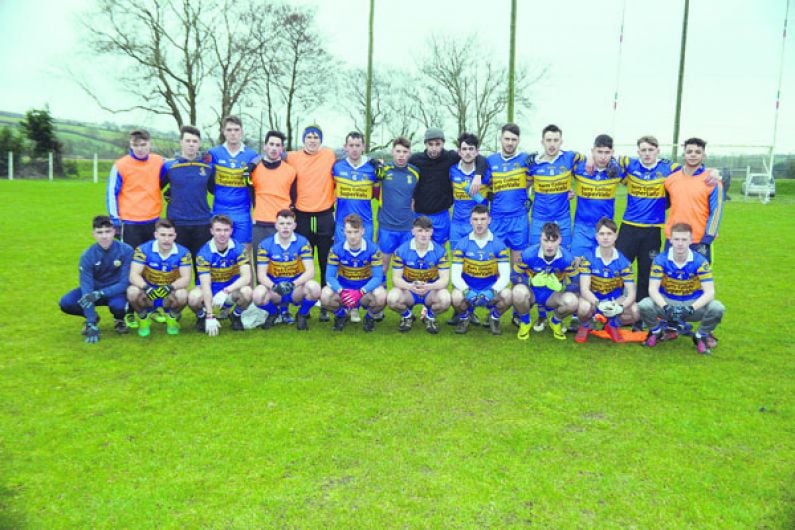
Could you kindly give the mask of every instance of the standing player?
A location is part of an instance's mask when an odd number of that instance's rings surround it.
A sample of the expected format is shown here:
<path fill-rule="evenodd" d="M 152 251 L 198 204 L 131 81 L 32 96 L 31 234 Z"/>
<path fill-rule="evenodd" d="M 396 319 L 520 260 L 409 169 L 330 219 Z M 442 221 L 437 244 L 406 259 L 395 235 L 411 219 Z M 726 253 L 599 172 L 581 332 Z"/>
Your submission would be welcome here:
<path fill-rule="evenodd" d="M 83 333 L 86 337 L 85 342 L 94 343 L 99 341 L 98 317 L 95 306 L 108 306 L 114 317 L 116 333 L 128 333 L 124 318 L 127 303 L 126 290 L 129 284 L 129 274 L 133 251 L 129 245 L 114 239 L 115 231 L 111 218 L 103 215 L 94 217 L 92 224 L 92 232 L 95 242 L 81 255 L 79 263 L 79 287 L 69 292 L 60 299 L 60 308 L 64 313 L 86 317 Z"/>
<path fill-rule="evenodd" d="M 279 316 L 279 305 L 286 301 L 300 307 L 295 321 L 297 329 L 303 331 L 308 329 L 307 317 L 311 308 L 319 298 L 321 289 L 318 283 L 313 280 L 315 272 L 311 248 L 307 239 L 296 232 L 296 215 L 293 211 L 287 209 L 277 212 L 276 232 L 273 236 L 263 239 L 259 246 L 257 257 L 257 275 L 259 283 L 253 294 L 254 303 L 269 314 L 262 329 L 271 329 Z"/>
<path fill-rule="evenodd" d="M 604 217 L 596 223 L 597 247 L 585 253 L 580 265 L 580 296 L 578 314 L 580 325 L 574 340 L 579 343 L 586 342 L 590 329 L 590 320 L 597 311 L 609 319 L 604 328 L 613 342 L 624 342 L 619 330 L 622 325 L 632 324 L 639 319 L 638 307 L 635 301 L 635 287 L 633 279 L 631 263 L 614 247 L 617 236 L 617 224 L 610 218 Z"/>
<path fill-rule="evenodd" d="M 393 161 L 385 165 L 379 173 L 379 177 L 381 189 L 380 204 L 378 215 L 378 244 L 383 254 L 384 272 L 390 271 L 391 257 L 397 248 L 412 239 L 412 224 L 414 219 L 413 196 L 419 177 L 418 169 L 408 162 L 411 152 L 411 143 L 406 137 L 398 137 L 393 141 L 392 152 Z"/>
<path fill-rule="evenodd" d="M 582 155 L 572 151 L 562 151 L 562 129 L 552 123 L 542 130 L 542 144 L 545 152 L 530 165 L 529 175 L 534 193 L 534 201 L 532 207 L 529 241 L 537 241 L 541 238 L 543 225 L 551 222 L 559 225 L 562 239 L 561 246 L 566 249 L 570 249 L 572 238 L 570 200 L 572 196 L 572 172 L 575 165 L 586 158 Z"/>
<path fill-rule="evenodd" d="M 180 128 L 180 156 L 165 163 L 165 173 L 163 181 L 165 187 L 165 195 L 168 200 L 167 216 L 174 224 L 177 231 L 177 243 L 186 247 L 194 257 L 206 242 L 210 226 L 210 210 L 207 199 L 212 173 L 209 156 L 205 159 L 199 159 L 199 151 L 201 143 L 200 131 L 195 127 L 187 125 Z"/>
<path fill-rule="evenodd" d="M 468 236 L 471 230 L 470 219 L 470 213 L 475 205 L 487 203 L 484 194 L 488 192 L 483 185 L 477 193 L 471 193 L 472 184 L 476 173 L 475 162 L 476 158 L 479 154 L 480 141 L 476 135 L 464 132 L 460 135 L 458 139 L 460 161 L 451 167 L 449 173 L 453 191 L 453 205 L 450 240 L 452 248 L 459 240 Z"/>
<path fill-rule="evenodd" d="M 335 314 L 333 331 L 342 331 L 347 317 L 346 310 L 352 310 L 361 306 L 367 309 L 363 322 L 364 331 L 369 332 L 374 330 L 376 321 L 386 304 L 386 292 L 382 284 L 384 282 L 381 252 L 372 240 L 364 237 L 364 228 L 362 220 L 357 214 L 350 214 L 344 218 L 344 239 L 335 243 L 329 255 L 326 283 L 321 292 L 321 305 Z"/>
<path fill-rule="evenodd" d="M 593 171 L 588 171 L 586 161 L 581 161 L 576 165 L 573 173 L 576 185 L 575 195 L 577 199 L 574 223 L 574 233 L 572 245 L 572 254 L 576 257 L 581 257 L 591 252 L 597 244 L 596 231 L 596 225 L 602 218 L 613 219 L 615 211 L 615 198 L 617 189 L 624 177 L 624 167 L 628 163 L 628 159 L 622 159 L 621 164 L 613 158 L 613 140 L 609 135 L 601 134 L 595 138 L 591 153 L 593 161 Z"/>
<path fill-rule="evenodd" d="M 138 315 L 138 335 L 145 338 L 150 335 L 151 320 L 150 316 L 155 308 L 162 307 L 165 311 L 167 333 L 171 335 L 179 335 L 180 325 L 178 321 L 181 311 L 187 303 L 188 294 L 186 290 L 191 280 L 192 261 L 190 251 L 176 243 L 176 232 L 173 223 L 167 219 L 159 219 L 155 225 L 154 240 L 148 241 L 135 249 L 130 272 L 130 285 L 127 290 L 127 298 Z"/>
<path fill-rule="evenodd" d="M 250 178 L 251 191 L 254 205 L 254 225 L 252 238 L 255 250 L 259 248 L 259 243 L 264 239 L 276 233 L 276 227 L 277 213 L 292 206 L 291 192 L 295 186 L 296 176 L 295 169 L 282 160 L 285 136 L 281 131 L 267 131 L 263 145 L 263 157 L 251 171 Z"/>
<path fill-rule="evenodd" d="M 640 314 L 649 330 L 645 345 L 652 348 L 660 341 L 664 330 L 660 319 L 665 319 L 668 323 L 675 324 L 682 322 L 700 322 L 700 327 L 693 337 L 697 352 L 701 354 L 709 353 L 718 344 L 713 332 L 722 319 L 725 309 L 724 305 L 715 299 L 715 289 L 710 265 L 704 256 L 691 250 L 692 239 L 692 228 L 687 223 L 676 223 L 671 228 L 670 249 L 656 257 L 652 266 L 649 288 L 649 296 L 639 303 Z"/>
<path fill-rule="evenodd" d="M 233 231 L 233 221 L 226 215 L 216 215 L 210 220 L 212 239 L 203 245 L 196 255 L 195 261 L 198 274 L 198 286 L 191 290 L 188 297 L 188 305 L 196 314 L 196 329 L 200 332 L 205 332 L 210 336 L 217 336 L 220 325 L 214 313 L 214 307 L 221 309 L 235 308 L 230 314 L 231 328 L 236 332 L 244 329 L 241 319 L 242 313 L 252 302 L 251 269 L 248 255 L 243 244 L 231 238 Z"/>
<path fill-rule="evenodd" d="M 450 266 L 444 246 L 432 242 L 433 226 L 431 219 L 425 216 L 419 216 L 414 220 L 412 232 L 414 237 L 408 242 L 400 246 L 395 253 L 392 269 L 392 279 L 393 287 L 387 295 L 387 305 L 402 316 L 398 331 L 405 332 L 410 330 L 415 319 L 412 309 L 415 304 L 422 304 L 426 309 L 425 325 L 427 333 L 436 334 L 440 331 L 434 314 L 445 311 L 450 305 L 450 295 L 447 289 L 450 273 Z"/>
<path fill-rule="evenodd" d="M 426 148 L 424 152 L 413 154 L 408 161 L 419 170 L 420 178 L 414 192 L 414 210 L 416 214 L 426 216 L 432 220 L 433 226 L 433 238 L 436 243 L 443 246 L 450 238 L 450 214 L 449 210 L 453 202 L 453 192 L 449 174 L 449 169 L 461 159 L 456 151 L 444 149 L 445 136 L 442 130 L 437 128 L 429 128 L 426 132 L 424 138 Z M 478 156 L 476 160 L 476 174 L 473 179 L 470 191 L 474 194 L 478 192 L 487 166 L 484 157 Z"/>
<path fill-rule="evenodd" d="M 574 293 L 565 291 L 566 285 L 575 274 L 574 260 L 570 253 L 561 246 L 562 240 L 560 226 L 556 223 L 548 222 L 542 226 L 542 233 L 539 244 L 531 246 L 522 253 L 520 260 L 514 268 L 521 281 L 515 281 L 512 295 L 514 307 L 520 321 L 517 338 L 521 340 L 529 339 L 531 327 L 530 320 L 530 310 L 534 304 L 539 304 L 539 312 L 554 311 L 549 320 L 549 324 L 555 338 L 559 340 L 566 340 L 562 321 L 565 317 L 574 313 L 578 307 L 578 298 Z"/>
<path fill-rule="evenodd" d="M 665 189 L 670 201 L 670 209 L 666 226 L 666 249 L 670 248 L 672 228 L 676 223 L 688 223 L 692 228 L 692 249 L 705 257 L 708 262 L 712 263 L 711 246 L 717 236 L 723 209 L 723 192 L 720 184 L 708 184 L 707 179 L 710 172 L 704 166 L 706 142 L 699 138 L 690 138 L 684 142 L 684 166 L 669 176 L 665 182 Z"/>
<path fill-rule="evenodd" d="M 257 152 L 243 144 L 244 133 L 241 119 L 236 116 L 228 116 L 223 119 L 222 132 L 226 142 L 208 150 L 214 170 L 214 175 L 211 184 L 214 197 L 212 214 L 224 214 L 231 218 L 234 224 L 233 231 L 236 240 L 250 249 L 252 241 L 251 199 L 248 188 L 249 180 L 249 165 L 253 163 L 258 156 Z"/>
<path fill-rule="evenodd" d="M 483 181 L 491 187 L 492 195 L 491 212 L 493 216 L 492 228 L 495 236 L 506 244 L 510 249 L 512 265 L 516 264 L 520 258 L 523 249 L 527 247 L 529 235 L 527 173 L 528 165 L 532 165 L 535 156 L 518 151 L 520 129 L 515 123 L 509 123 L 502 126 L 500 139 L 501 151 L 488 156 L 489 175 Z"/>
<path fill-rule="evenodd" d="M 486 306 L 490 311 L 489 324 L 492 334 L 501 335 L 500 317 L 512 303 L 511 290 L 508 286 L 510 281 L 510 264 L 508 248 L 488 229 L 491 221 L 488 209 L 485 205 L 477 205 L 471 210 L 470 220 L 472 231 L 467 237 L 459 240 L 454 247 L 451 271 L 453 287 L 452 296 L 452 304 L 459 316 L 456 333 L 463 334 L 467 332 L 471 317 L 476 306 Z"/>
<path fill-rule="evenodd" d="M 373 188 L 377 181 L 376 170 L 378 163 L 363 156 L 364 146 L 364 139 L 361 133 L 353 131 L 346 136 L 345 147 L 347 158 L 336 162 L 333 167 L 332 172 L 335 186 L 336 204 L 336 226 L 334 240 L 339 243 L 345 240 L 345 220 L 349 214 L 356 214 L 361 218 L 365 232 L 364 237 L 369 240 L 373 240 L 373 215 L 372 210 Z"/>

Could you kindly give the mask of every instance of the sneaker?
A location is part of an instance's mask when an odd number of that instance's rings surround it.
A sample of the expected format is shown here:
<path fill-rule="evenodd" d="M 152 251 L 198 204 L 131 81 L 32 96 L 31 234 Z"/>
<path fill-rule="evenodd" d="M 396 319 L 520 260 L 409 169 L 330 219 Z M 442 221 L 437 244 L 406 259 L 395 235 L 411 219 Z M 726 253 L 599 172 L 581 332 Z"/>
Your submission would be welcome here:
<path fill-rule="evenodd" d="M 632 331 L 635 332 L 642 331 L 645 329 L 645 325 L 643 321 L 641 320 L 640 320 L 632 324 Z"/>
<path fill-rule="evenodd" d="M 711 333 L 709 333 L 704 339 L 706 345 L 709 350 L 713 349 L 717 346 L 718 342 L 719 339 Z"/>
<path fill-rule="evenodd" d="M 382 310 L 372 315 L 373 320 L 376 322 L 381 322 L 384 320 L 385 316 L 384 311 Z"/>
<path fill-rule="evenodd" d="M 138 321 L 137 321 L 134 313 L 127 313 L 129 314 L 125 314 L 124 321 L 128 329 L 137 329 L 139 326 Z"/>
<path fill-rule="evenodd" d="M 660 330 L 656 331 L 649 330 L 648 334 L 643 344 L 645 346 L 650 348 L 655 347 L 660 340 L 662 333 Z"/>
<path fill-rule="evenodd" d="M 446 321 L 447 325 L 454 326 L 456 326 L 460 323 L 461 319 L 461 314 L 459 313 L 455 313 L 451 318 Z"/>
<path fill-rule="evenodd" d="M 548 322 L 549 326 L 553 333 L 553 337 L 558 340 L 566 340 L 566 337 L 562 322 L 554 323 L 550 317 Z"/>
<path fill-rule="evenodd" d="M 358 308 L 354 308 L 350 310 L 349 315 L 351 322 L 357 323 L 361 322 L 361 316 Z"/>
<path fill-rule="evenodd" d="M 528 340 L 530 336 L 530 331 L 532 327 L 530 323 L 526 323 L 520 322 L 519 329 L 517 333 L 517 338 L 520 340 Z"/>
<path fill-rule="evenodd" d="M 626 341 L 620 332 L 620 329 L 612 325 L 608 324 L 604 328 L 611 340 L 615 343 L 622 343 Z"/>
<path fill-rule="evenodd" d="M 267 330 L 271 328 L 276 324 L 279 314 L 277 313 L 270 313 L 266 318 L 265 322 L 259 326 L 262 330 Z"/>
<path fill-rule="evenodd" d="M 697 335 L 693 335 L 692 339 L 696 348 L 697 353 L 704 355 L 711 354 L 711 349 L 707 347 L 706 341 L 706 337 L 702 337 Z"/>
<path fill-rule="evenodd" d="M 564 332 L 569 333 L 576 333 L 580 326 L 580 322 L 577 316 L 572 316 L 568 325 L 564 327 Z"/>
<path fill-rule="evenodd" d="M 319 321 L 322 322 L 329 322 L 330 320 L 329 314 L 327 309 L 323 308 L 320 309 L 319 317 Z"/>
<path fill-rule="evenodd" d="M 166 330 L 167 334 L 172 335 L 178 335 L 180 331 L 180 324 L 178 321 L 178 317 L 165 316 L 166 324 Z"/>
<path fill-rule="evenodd" d="M 234 331 L 244 331 L 245 328 L 242 322 L 241 316 L 234 313 L 229 313 L 229 319 L 231 323 L 231 329 Z"/>
<path fill-rule="evenodd" d="M 439 334 L 439 328 L 436 318 L 425 317 L 425 328 L 428 333 L 433 334 Z"/>
<path fill-rule="evenodd" d="M 81 335 L 86 336 L 87 336 L 88 332 L 88 328 L 89 324 L 88 321 L 85 321 L 83 327 L 81 331 Z M 101 319 L 100 318 L 98 314 L 97 316 L 96 325 L 98 325 Z"/>
<path fill-rule="evenodd" d="M 153 312 L 151 317 L 155 322 L 163 324 L 163 323 L 167 323 L 167 318 L 165 314 L 158 310 L 157 310 Z"/>
<path fill-rule="evenodd" d="M 305 331 L 309 329 L 308 328 L 307 315 L 298 313 L 296 316 L 296 329 L 301 331 Z"/>
<path fill-rule="evenodd" d="M 547 322 L 545 318 L 538 317 L 540 318 L 534 323 L 532 327 L 533 331 L 538 332 L 542 332 L 546 329 Z"/>
<path fill-rule="evenodd" d="M 584 326 L 580 326 L 577 331 L 574 340 L 578 343 L 585 343 L 587 340 L 590 332 L 589 328 Z"/>
<path fill-rule="evenodd" d="M 482 325 L 488 327 L 488 322 L 486 322 L 482 323 L 473 309 L 470 314 L 470 315 L 469 319 L 471 324 L 475 326 Z"/>
<path fill-rule="evenodd" d="M 368 313 L 366 313 L 363 322 L 363 330 L 366 332 L 372 332 L 375 328 L 375 322 L 376 322 L 375 318 Z"/>
<path fill-rule="evenodd" d="M 114 330 L 115 330 L 117 334 L 127 334 L 128 332 L 128 327 L 126 324 L 124 319 L 114 319 Z"/>
<path fill-rule="evenodd" d="M 204 333 L 206 330 L 205 325 L 206 321 L 206 317 L 197 317 L 195 325 L 195 329 L 197 332 Z"/>
<path fill-rule="evenodd" d="M 496 318 L 492 315 L 490 315 L 488 321 L 490 330 L 493 335 L 501 335 L 502 332 L 500 326 L 500 319 Z"/>
<path fill-rule="evenodd" d="M 345 323 L 347 319 L 347 315 L 344 315 L 340 316 L 335 316 L 332 331 L 339 332 L 343 331 Z"/>
<path fill-rule="evenodd" d="M 663 330 L 662 334 L 659 338 L 660 341 L 670 341 L 675 340 L 679 337 L 678 331 L 674 329 L 670 328 Z"/>
<path fill-rule="evenodd" d="M 294 317 L 288 312 L 284 312 L 280 314 L 281 318 L 281 323 L 285 325 L 291 325 L 295 323 L 296 322 Z"/>
<path fill-rule="evenodd" d="M 138 326 L 138 335 L 141 337 L 148 337 L 151 332 L 151 323 L 152 319 L 147 315 L 146 317 L 142 318 L 139 317 L 137 322 Z"/>
<path fill-rule="evenodd" d="M 460 318 L 459 316 L 458 323 L 455 329 L 455 333 L 460 334 L 466 334 L 470 323 L 470 318 Z"/>
<path fill-rule="evenodd" d="M 415 319 L 414 315 L 411 315 L 407 317 L 401 317 L 399 325 L 399 332 L 407 332 L 411 330 L 413 323 Z"/>
<path fill-rule="evenodd" d="M 512 316 L 511 322 L 515 327 L 520 328 L 522 323 L 520 318 L 519 317 L 515 312 Z"/>

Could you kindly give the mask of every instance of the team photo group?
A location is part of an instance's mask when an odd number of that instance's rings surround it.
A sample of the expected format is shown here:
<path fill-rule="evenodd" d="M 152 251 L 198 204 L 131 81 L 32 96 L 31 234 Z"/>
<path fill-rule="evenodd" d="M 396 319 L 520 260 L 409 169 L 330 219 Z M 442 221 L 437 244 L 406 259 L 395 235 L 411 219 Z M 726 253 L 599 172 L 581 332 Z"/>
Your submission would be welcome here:
<path fill-rule="evenodd" d="M 231 115 L 222 124 L 224 143 L 201 152 L 201 131 L 190 125 L 180 129 L 180 153 L 168 161 L 153 152 L 148 131 L 131 131 L 129 153 L 115 162 L 106 187 L 107 214 L 92 218 L 93 243 L 79 259 L 79 286 L 61 298 L 61 311 L 85 318 L 82 332 L 88 344 L 100 341 L 99 306 L 108 306 L 117 332 L 149 336 L 156 321 L 172 336 L 186 326 L 185 307 L 194 312 L 196 331 L 217 337 L 223 326 L 234 331 L 291 324 L 299 331 L 308 330 L 312 316 L 336 333 L 355 323 L 368 333 L 375 330 L 387 309 L 399 314 L 398 331 L 409 332 L 418 322 L 430 334 L 440 333 L 441 315 L 452 307 L 451 332 L 463 335 L 478 325 L 500 336 L 505 312 L 521 341 L 548 328 L 556 339 L 565 340 L 568 331 L 579 344 L 593 335 L 615 342 L 638 342 L 648 347 L 681 335 L 689 335 L 698 354 L 709 353 L 718 343 L 714 333 L 726 309 L 715 297 L 711 256 L 723 209 L 724 193 L 718 172 L 705 166 L 706 142 L 699 138 L 686 139 L 681 163 L 660 158 L 659 142 L 652 135 L 639 138 L 633 157 L 615 153 L 612 137 L 600 133 L 586 153 L 563 150 L 563 131 L 554 124 L 542 128 L 538 153 L 520 150 L 520 127 L 510 122 L 500 129 L 498 153 L 481 155 L 479 137 L 465 132 L 455 140 L 456 150 L 445 149 L 444 131 L 431 127 L 424 132 L 424 150 L 415 153 L 408 138 L 394 138 L 389 162 L 366 156 L 364 135 L 353 131 L 344 138 L 344 153 L 324 146 L 323 130 L 314 124 L 303 129 L 301 149 L 285 152 L 286 135 L 269 130 L 258 153 L 244 144 L 243 123 Z M 626 206 L 621 220 L 616 218 L 616 197 L 620 186 L 626 186 Z"/>

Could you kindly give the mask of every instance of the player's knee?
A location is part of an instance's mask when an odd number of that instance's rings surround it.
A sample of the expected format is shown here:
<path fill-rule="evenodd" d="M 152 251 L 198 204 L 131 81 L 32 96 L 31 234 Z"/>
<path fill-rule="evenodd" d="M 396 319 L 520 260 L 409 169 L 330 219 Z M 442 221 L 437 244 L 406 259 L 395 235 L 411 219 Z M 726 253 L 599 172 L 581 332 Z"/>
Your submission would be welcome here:
<path fill-rule="evenodd" d="M 395 288 L 391 288 L 387 295 L 387 305 L 393 309 L 401 307 L 405 304 L 402 303 L 402 290 Z"/>

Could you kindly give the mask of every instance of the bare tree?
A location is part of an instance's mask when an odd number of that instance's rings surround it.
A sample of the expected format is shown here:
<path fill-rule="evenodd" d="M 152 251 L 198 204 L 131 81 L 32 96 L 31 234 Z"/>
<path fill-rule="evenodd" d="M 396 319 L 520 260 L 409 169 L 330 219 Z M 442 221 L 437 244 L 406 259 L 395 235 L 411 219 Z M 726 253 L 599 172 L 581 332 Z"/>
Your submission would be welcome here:
<path fill-rule="evenodd" d="M 197 3 L 186 0 L 99 0 L 96 12 L 88 18 L 86 25 L 90 48 L 97 53 L 120 58 L 129 66 L 121 77 L 121 85 L 139 102 L 131 107 L 120 109 L 106 106 L 85 80 L 78 79 L 79 84 L 92 96 L 103 109 L 113 112 L 123 112 L 138 109 L 146 110 L 155 114 L 172 116 L 179 128 L 186 123 L 197 124 L 200 93 L 207 73 L 204 58 L 209 40 L 210 29 L 202 22 L 202 13 L 216 11 L 209 2 Z"/>

